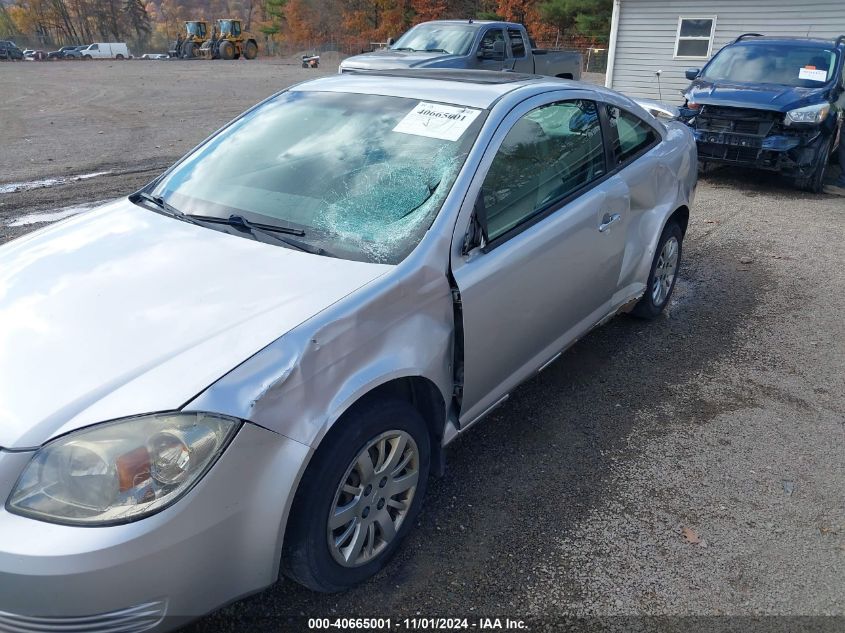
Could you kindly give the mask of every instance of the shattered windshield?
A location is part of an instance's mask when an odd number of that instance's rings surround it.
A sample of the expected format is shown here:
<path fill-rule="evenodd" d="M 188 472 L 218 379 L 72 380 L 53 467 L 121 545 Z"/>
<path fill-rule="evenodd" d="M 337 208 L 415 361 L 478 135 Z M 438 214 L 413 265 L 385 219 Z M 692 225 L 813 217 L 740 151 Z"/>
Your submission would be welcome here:
<path fill-rule="evenodd" d="M 289 91 L 272 98 L 208 141 L 157 183 L 152 192 L 184 213 L 225 218 L 238 214 L 253 222 L 296 229 L 299 240 L 342 258 L 381 263 L 398 263 L 419 243 L 442 205 L 484 121 L 483 110 L 385 96 L 305 91 Z"/>
<path fill-rule="evenodd" d="M 444 52 L 456 55 L 468 55 L 477 29 L 473 26 L 433 24 L 422 24 L 413 28 L 399 38 L 391 48 L 393 50 L 426 51 Z"/>
<path fill-rule="evenodd" d="M 837 54 L 834 50 L 811 46 L 789 46 L 760 43 L 737 45 L 723 48 L 705 69 L 702 78 L 712 81 L 726 81 L 773 84 L 795 87 L 821 87 L 831 79 L 836 69 Z"/>

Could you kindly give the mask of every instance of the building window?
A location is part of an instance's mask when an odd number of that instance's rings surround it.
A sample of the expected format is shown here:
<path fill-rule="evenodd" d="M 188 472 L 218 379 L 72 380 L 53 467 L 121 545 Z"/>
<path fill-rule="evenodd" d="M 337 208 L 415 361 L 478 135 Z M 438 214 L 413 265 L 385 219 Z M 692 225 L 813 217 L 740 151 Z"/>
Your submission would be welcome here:
<path fill-rule="evenodd" d="M 679 58 L 709 58 L 711 50 L 716 20 L 716 17 L 687 17 L 679 16 L 674 57 Z"/>

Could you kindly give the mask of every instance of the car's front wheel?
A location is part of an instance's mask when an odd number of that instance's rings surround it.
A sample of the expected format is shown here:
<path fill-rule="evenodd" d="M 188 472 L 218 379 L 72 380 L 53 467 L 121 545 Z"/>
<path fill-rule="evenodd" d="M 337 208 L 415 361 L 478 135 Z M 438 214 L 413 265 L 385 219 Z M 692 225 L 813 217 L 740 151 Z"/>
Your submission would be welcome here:
<path fill-rule="evenodd" d="M 380 570 L 396 550 L 420 511 L 430 466 L 430 441 L 426 423 L 416 409 L 401 400 L 373 400 L 356 408 L 344 417 L 323 442 L 306 470 L 291 509 L 282 556 L 283 571 L 290 578 L 316 591 L 333 592 L 349 588 L 365 580 Z"/>
<path fill-rule="evenodd" d="M 831 136 L 823 141 L 814 161 L 812 169 L 807 176 L 797 178 L 796 183 L 797 187 L 805 191 L 816 193 L 820 193 L 824 186 L 824 176 L 830 157 L 833 144 L 833 137 Z"/>
<path fill-rule="evenodd" d="M 681 260 L 682 250 L 683 233 L 679 225 L 675 222 L 670 220 L 665 227 L 658 242 L 655 256 L 652 263 L 645 293 L 631 312 L 634 316 L 647 319 L 654 319 L 663 311 L 668 303 L 675 285 Z"/>

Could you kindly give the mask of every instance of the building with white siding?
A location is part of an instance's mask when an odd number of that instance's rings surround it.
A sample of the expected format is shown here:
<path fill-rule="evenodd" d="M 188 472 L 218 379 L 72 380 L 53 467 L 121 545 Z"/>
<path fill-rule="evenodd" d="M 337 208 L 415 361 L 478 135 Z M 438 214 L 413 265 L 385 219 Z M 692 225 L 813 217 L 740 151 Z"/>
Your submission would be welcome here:
<path fill-rule="evenodd" d="M 845 0 L 668 0 L 614 0 L 606 80 L 606 85 L 630 96 L 658 99 L 672 103 L 680 102 L 679 92 L 691 83 L 684 76 L 684 70 L 693 67 L 703 67 L 710 57 L 741 34 L 750 32 L 768 35 L 822 38 L 834 39 L 845 32 Z"/>

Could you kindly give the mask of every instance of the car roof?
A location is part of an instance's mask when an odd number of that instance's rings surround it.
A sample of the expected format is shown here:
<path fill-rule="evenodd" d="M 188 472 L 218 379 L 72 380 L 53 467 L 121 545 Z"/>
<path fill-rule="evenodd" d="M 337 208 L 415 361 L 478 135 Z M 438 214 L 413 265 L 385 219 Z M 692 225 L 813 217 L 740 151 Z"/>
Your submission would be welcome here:
<path fill-rule="evenodd" d="M 294 86 L 291 90 L 304 91 L 342 92 L 400 97 L 481 108 L 488 108 L 505 95 L 520 89 L 530 87 L 541 93 L 545 89 L 588 89 L 601 91 L 598 86 L 537 75 L 507 72 L 469 70 L 405 69 L 382 71 L 354 71 L 313 80 Z"/>
<path fill-rule="evenodd" d="M 753 36 L 734 43 L 734 45 L 748 45 L 771 44 L 787 46 L 797 44 L 814 47 L 830 49 L 834 47 L 834 41 L 815 38 L 793 38 L 778 36 Z"/>

